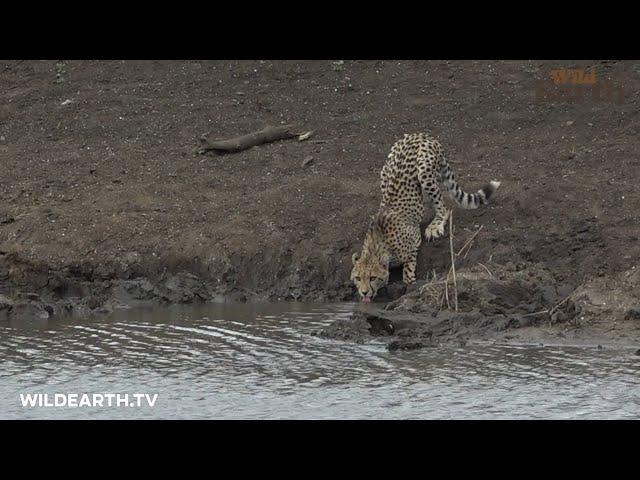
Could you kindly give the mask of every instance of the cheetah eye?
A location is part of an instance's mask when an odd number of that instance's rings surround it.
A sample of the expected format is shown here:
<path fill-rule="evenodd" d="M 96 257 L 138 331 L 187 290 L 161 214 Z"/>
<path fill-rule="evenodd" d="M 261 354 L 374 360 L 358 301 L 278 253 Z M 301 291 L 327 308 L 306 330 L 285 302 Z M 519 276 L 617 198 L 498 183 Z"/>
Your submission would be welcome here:
<path fill-rule="evenodd" d="M 359 282 L 361 280 L 360 277 L 356 276 L 354 279 Z"/>
<path fill-rule="evenodd" d="M 374 282 L 378 280 L 378 278 L 374 276 L 373 276 L 371 277 L 370 278 L 370 282 Z"/>

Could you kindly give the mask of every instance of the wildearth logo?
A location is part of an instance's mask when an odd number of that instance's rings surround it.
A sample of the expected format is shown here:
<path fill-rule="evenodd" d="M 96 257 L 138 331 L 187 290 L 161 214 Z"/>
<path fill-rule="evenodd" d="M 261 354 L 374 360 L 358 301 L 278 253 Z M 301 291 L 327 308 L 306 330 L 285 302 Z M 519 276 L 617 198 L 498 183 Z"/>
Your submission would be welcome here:
<path fill-rule="evenodd" d="M 582 103 L 587 99 L 598 102 L 602 101 L 614 103 L 620 105 L 624 100 L 624 92 L 622 86 L 608 80 L 601 81 L 598 77 L 595 69 L 560 69 L 551 71 L 548 79 L 536 80 L 535 92 L 536 102 L 557 102 Z"/>

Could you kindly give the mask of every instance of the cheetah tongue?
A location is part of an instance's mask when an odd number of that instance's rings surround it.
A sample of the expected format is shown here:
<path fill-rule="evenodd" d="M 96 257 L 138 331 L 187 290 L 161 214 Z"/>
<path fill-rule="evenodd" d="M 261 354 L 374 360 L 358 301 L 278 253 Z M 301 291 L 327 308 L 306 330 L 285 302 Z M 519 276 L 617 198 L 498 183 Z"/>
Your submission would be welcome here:
<path fill-rule="evenodd" d="M 363 300 L 362 298 L 363 303 L 369 303 L 371 302 L 371 298 L 369 297 L 363 297 Z"/>

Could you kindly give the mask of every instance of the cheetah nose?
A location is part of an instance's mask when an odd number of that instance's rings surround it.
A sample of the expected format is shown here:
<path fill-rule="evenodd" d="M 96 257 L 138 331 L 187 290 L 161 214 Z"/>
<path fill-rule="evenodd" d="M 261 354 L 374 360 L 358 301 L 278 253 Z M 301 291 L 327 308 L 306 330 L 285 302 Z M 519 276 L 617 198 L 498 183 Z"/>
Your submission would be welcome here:
<path fill-rule="evenodd" d="M 362 291 L 360 292 L 362 296 L 367 296 L 369 292 L 367 291 Z"/>

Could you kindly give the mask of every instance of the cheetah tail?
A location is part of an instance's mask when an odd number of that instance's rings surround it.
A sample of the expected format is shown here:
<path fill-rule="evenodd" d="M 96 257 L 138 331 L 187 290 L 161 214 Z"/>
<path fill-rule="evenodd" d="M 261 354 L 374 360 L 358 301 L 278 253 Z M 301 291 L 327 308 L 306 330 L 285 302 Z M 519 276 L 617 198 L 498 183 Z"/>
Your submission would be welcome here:
<path fill-rule="evenodd" d="M 448 195 L 461 207 L 465 209 L 475 209 L 482 205 L 487 204 L 490 198 L 500 185 L 502 182 L 495 181 L 491 181 L 475 193 L 468 193 L 462 190 L 462 189 L 454 179 L 445 182 Z"/>

